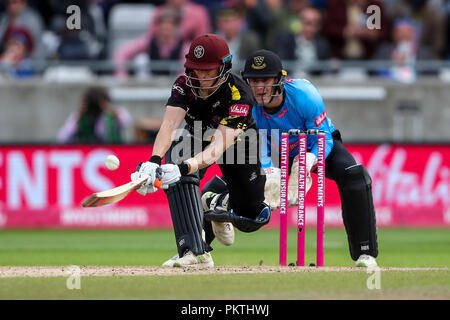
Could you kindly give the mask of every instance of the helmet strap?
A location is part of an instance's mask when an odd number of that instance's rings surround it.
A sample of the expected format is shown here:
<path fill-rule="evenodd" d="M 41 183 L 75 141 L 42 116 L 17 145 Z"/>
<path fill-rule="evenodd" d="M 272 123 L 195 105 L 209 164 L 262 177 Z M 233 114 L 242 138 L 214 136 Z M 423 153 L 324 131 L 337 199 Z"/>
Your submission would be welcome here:
<path fill-rule="evenodd" d="M 270 100 L 266 103 L 265 104 L 263 100 L 262 102 L 264 103 L 260 106 L 265 107 L 273 102 L 274 98 L 279 96 L 283 94 L 284 90 L 284 84 L 283 84 L 285 77 L 284 75 L 280 75 L 278 78 L 278 80 L 277 84 L 273 85 Z M 248 79 L 245 79 L 248 85 L 249 84 L 250 85 L 248 81 Z"/>

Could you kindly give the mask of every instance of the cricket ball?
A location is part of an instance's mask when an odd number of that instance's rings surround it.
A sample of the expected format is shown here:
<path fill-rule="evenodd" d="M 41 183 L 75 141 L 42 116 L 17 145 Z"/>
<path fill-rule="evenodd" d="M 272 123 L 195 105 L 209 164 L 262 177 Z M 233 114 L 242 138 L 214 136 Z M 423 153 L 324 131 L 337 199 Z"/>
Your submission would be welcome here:
<path fill-rule="evenodd" d="M 110 170 L 115 170 L 119 167 L 120 163 L 119 159 L 114 155 L 108 155 L 105 161 L 105 166 Z"/>

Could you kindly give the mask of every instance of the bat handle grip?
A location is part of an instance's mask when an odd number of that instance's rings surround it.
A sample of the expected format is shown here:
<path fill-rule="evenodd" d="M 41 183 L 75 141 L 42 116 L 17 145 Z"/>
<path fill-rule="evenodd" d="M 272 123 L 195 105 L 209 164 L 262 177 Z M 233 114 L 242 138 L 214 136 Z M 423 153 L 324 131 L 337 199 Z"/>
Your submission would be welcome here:
<path fill-rule="evenodd" d="M 160 188 L 161 188 L 162 184 L 162 180 L 158 178 L 156 178 L 154 184 L 155 187 Z"/>
<path fill-rule="evenodd" d="M 154 186 L 157 188 L 161 188 L 162 184 L 162 179 L 163 173 L 161 168 L 160 167 L 156 169 L 156 177 L 154 182 Z"/>

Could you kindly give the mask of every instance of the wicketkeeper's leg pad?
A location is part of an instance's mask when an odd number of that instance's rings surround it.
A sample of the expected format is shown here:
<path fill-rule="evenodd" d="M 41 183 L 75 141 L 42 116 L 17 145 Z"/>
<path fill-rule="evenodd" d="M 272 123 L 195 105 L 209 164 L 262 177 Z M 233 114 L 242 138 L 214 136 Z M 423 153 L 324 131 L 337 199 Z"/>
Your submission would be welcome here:
<path fill-rule="evenodd" d="M 346 168 L 343 178 L 338 184 L 338 188 L 341 196 L 342 212 L 343 219 L 348 239 L 351 257 L 356 261 L 361 254 L 367 254 L 377 258 L 378 252 L 375 211 L 373 203 L 371 181 L 370 175 L 364 166 L 359 164 Z"/>

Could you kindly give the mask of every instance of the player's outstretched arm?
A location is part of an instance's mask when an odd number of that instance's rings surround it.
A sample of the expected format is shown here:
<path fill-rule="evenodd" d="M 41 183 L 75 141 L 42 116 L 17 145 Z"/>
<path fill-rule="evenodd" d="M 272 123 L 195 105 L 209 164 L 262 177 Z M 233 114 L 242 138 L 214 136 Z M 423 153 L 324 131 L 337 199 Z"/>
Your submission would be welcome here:
<path fill-rule="evenodd" d="M 152 156 L 158 156 L 162 158 L 169 148 L 172 142 L 172 135 L 174 131 L 178 129 L 185 117 L 186 111 L 180 107 L 167 106 L 163 121 L 159 130 L 154 144 Z"/>
<path fill-rule="evenodd" d="M 150 160 L 139 165 L 137 171 L 131 174 L 132 181 L 138 180 L 140 177 L 148 176 L 147 182 L 137 189 L 140 194 L 145 195 L 149 193 L 157 192 L 157 188 L 161 187 L 161 181 L 163 174 L 161 167 L 162 157 L 169 148 L 172 140 L 172 133 L 179 127 L 185 116 L 185 110 L 179 107 L 167 106 L 163 121 L 157 136 L 154 146 L 152 155 Z"/>

